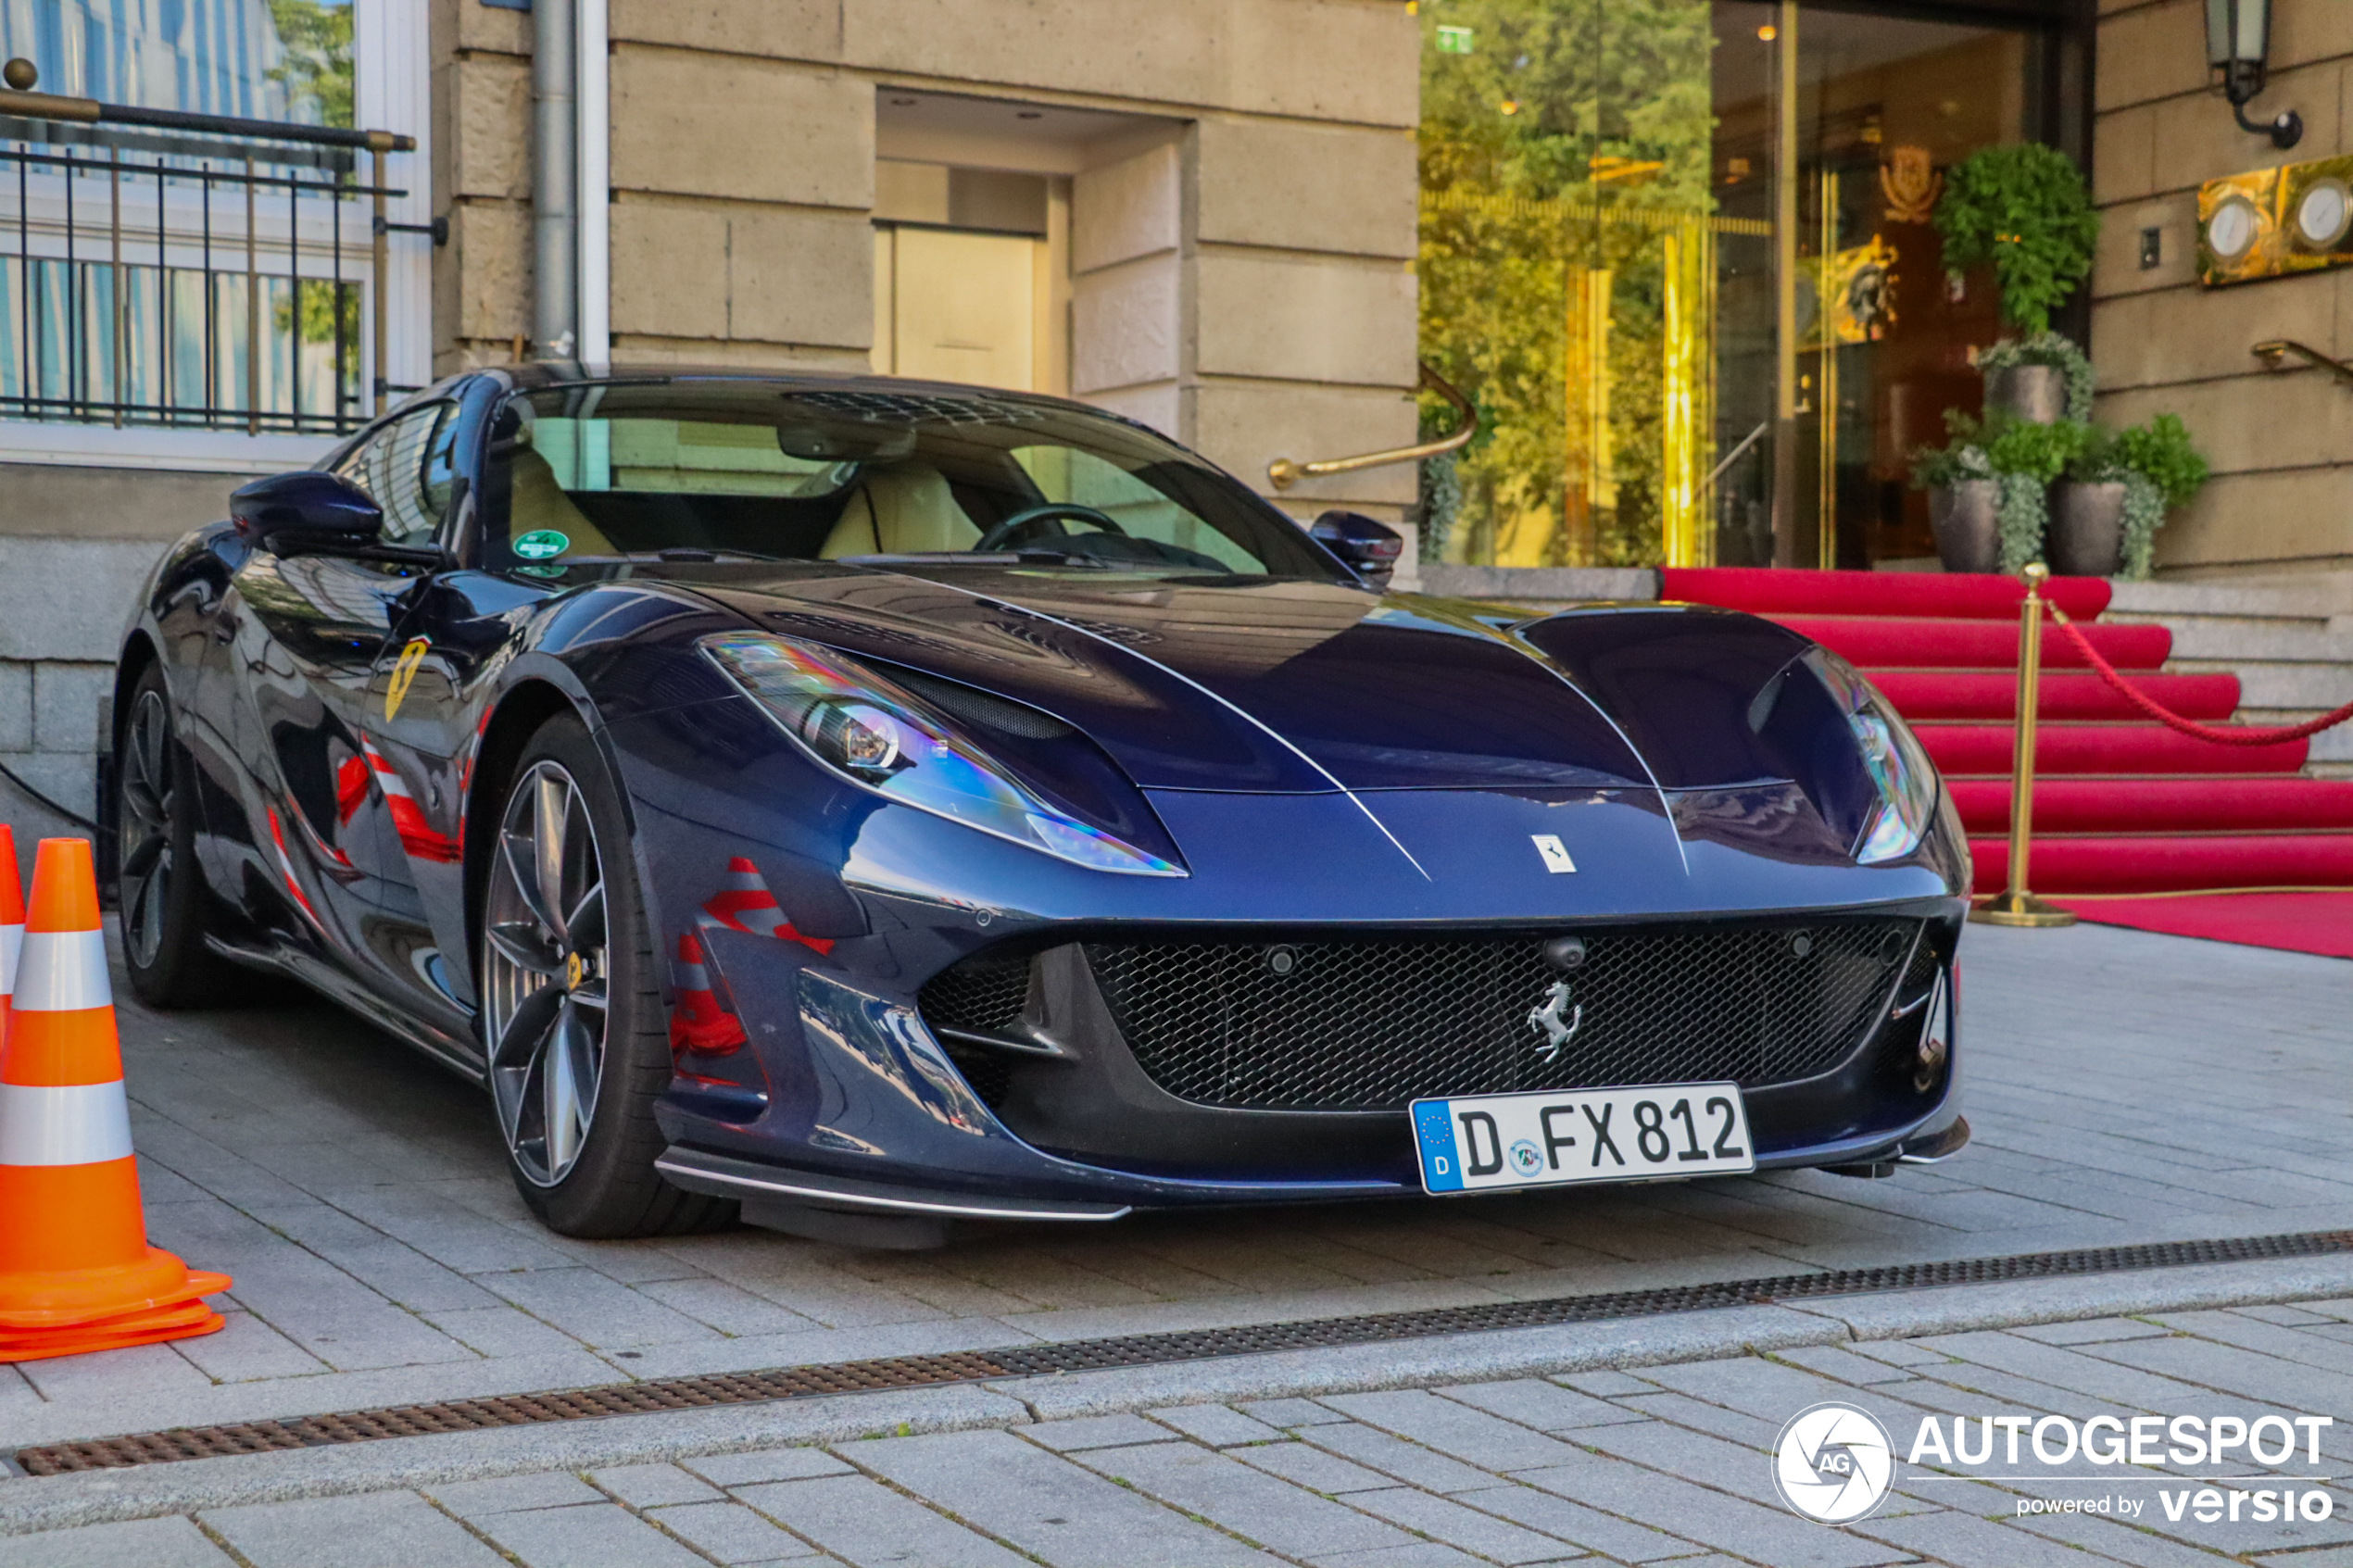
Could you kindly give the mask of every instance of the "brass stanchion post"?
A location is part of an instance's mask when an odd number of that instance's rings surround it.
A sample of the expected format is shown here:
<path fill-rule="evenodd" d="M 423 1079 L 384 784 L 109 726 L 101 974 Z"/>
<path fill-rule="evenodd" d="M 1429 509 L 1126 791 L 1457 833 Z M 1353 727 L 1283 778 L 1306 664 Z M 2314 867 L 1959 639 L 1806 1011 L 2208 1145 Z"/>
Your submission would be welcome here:
<path fill-rule="evenodd" d="M 2022 927 L 2057 927 L 2075 923 L 2077 917 L 2029 892 L 2029 866 L 2039 695 L 2040 649 L 2043 617 L 2042 585 L 2050 573 L 2045 566 L 2038 561 L 2024 567 L 2025 597 L 2022 605 L 2014 751 L 2014 771 L 2007 889 L 1989 903 L 1972 909 L 1968 919 L 1977 922 Z"/>

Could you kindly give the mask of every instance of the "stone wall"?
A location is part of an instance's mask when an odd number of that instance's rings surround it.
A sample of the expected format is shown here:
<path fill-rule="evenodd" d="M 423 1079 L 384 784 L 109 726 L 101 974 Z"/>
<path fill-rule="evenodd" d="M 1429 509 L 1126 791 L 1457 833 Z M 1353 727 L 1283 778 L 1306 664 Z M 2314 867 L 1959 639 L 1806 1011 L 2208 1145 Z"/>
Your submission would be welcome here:
<path fill-rule="evenodd" d="M 1142 148 L 1114 138 L 1073 171 L 1072 374 L 1076 393 L 1165 429 L 1260 484 L 1270 458 L 1338 456 L 1411 441 L 1414 430 L 1418 25 L 1396 0 L 613 0 L 610 9 L 612 324 L 615 359 L 864 367 L 872 345 L 876 88 L 962 94 L 1148 119 L 1169 130 Z M 436 184 L 452 230 L 436 269 L 436 370 L 505 361 L 529 320 L 529 16 L 467 0 L 434 0 Z M 1408 467 L 1307 483 L 1285 500 L 1302 515 L 1342 503 L 1396 519 L 1415 496 Z"/>
<path fill-rule="evenodd" d="M 2202 0 L 2100 0 L 2094 184 L 2106 219 L 2095 275 L 2092 333 L 2104 422 L 2138 422 L 2159 411 L 2179 412 L 2216 468 L 2216 481 L 2159 535 L 2158 564 L 2164 575 L 2213 576 L 2353 564 L 2353 388 L 2315 370 L 2272 375 L 2248 351 L 2259 340 L 2296 338 L 2337 358 L 2353 357 L 2353 271 L 2325 271 L 2205 291 L 2196 281 L 2197 186 L 2215 177 L 2353 151 L 2341 97 L 2353 82 L 2353 5 L 2344 0 L 2274 0 L 2270 87 L 2247 110 L 2262 122 L 2293 107 L 2306 122 L 2302 143 L 2286 152 L 2237 128 L 2227 102 L 2208 90 Z M 2144 262 L 2143 234 L 2156 231 L 2155 265 Z"/>

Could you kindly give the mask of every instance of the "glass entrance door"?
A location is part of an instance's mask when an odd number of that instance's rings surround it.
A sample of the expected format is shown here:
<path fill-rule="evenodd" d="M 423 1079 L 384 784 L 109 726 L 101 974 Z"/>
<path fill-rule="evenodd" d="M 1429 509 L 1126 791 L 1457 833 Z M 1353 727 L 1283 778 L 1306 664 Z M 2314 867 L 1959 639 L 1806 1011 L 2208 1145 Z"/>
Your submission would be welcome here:
<path fill-rule="evenodd" d="M 1506 566 L 1919 564 L 1932 556 L 1923 498 L 1905 486 L 1906 452 L 1941 438 L 1944 408 L 1976 407 L 1973 353 L 1997 332 L 1990 278 L 1946 279 L 1931 215 L 1945 168 L 1981 146 L 2022 138 L 2045 119 L 2034 92 L 2044 44 L 2035 33 L 1748 0 L 1421 0 L 1425 34 L 1421 263 L 1423 356 L 1478 402 L 1486 433 L 1468 451 L 1425 472 L 1425 550 L 1431 559 Z"/>

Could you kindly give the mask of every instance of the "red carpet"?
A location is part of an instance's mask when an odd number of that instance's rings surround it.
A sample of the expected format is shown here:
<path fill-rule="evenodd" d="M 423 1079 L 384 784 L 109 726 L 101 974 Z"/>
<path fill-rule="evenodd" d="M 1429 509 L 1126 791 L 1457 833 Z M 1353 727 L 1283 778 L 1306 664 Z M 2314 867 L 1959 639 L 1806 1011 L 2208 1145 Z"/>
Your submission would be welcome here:
<path fill-rule="evenodd" d="M 2065 901 L 2084 921 L 2200 938 L 2353 959 L 2353 893 L 2216 894 L 2183 897 L 2128 898 Z"/>
<path fill-rule="evenodd" d="M 2093 674 L 2055 628 L 2045 628 L 2031 884 L 2037 893 L 2124 895 L 2226 888 L 2353 887 L 2353 782 L 2303 778 L 2309 742 L 2243 747 L 2203 741 L 2147 721 Z M 1664 597 L 1750 610 L 1778 620 L 1854 659 L 1910 721 L 1947 781 L 1969 834 L 1979 893 L 2000 891 L 2006 869 L 2020 583 L 2008 577 L 1961 574 L 1670 569 L 1662 573 Z M 2353 892 L 2085 901 L 2083 919 L 2353 957 Z M 2229 719 L 2241 697 L 2236 676 L 2162 674 L 2171 637 L 2162 626 L 2098 624 L 2110 587 L 2099 579 L 2054 579 L 2049 594 L 2085 627 L 2100 655 L 2176 714 L 2210 722 Z"/>

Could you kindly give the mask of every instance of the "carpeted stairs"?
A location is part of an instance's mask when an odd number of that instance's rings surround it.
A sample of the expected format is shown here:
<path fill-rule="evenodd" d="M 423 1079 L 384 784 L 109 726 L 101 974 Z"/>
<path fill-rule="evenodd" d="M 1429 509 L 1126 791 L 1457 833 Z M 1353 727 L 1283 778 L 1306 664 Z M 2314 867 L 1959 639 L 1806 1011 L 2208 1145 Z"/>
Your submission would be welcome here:
<path fill-rule="evenodd" d="M 2031 884 L 2041 894 L 2126 895 L 2223 888 L 2353 887 L 2353 781 L 2301 777 L 2309 742 L 2238 747 L 2197 740 L 2145 719 L 2084 664 L 2071 641 L 2045 623 Z M 1663 597 L 1747 609 L 1782 622 L 1854 660 L 1911 722 L 1947 781 L 1969 831 L 1979 893 L 2000 891 L 2006 869 L 2020 584 L 1994 575 L 1671 568 L 1663 573 Z M 2228 719 L 2240 704 L 2237 676 L 2160 674 L 2172 637 L 2162 626 L 2092 624 L 2110 596 L 2101 579 L 2056 579 L 2049 591 L 2110 663 L 2172 712 L 2210 723 Z"/>

